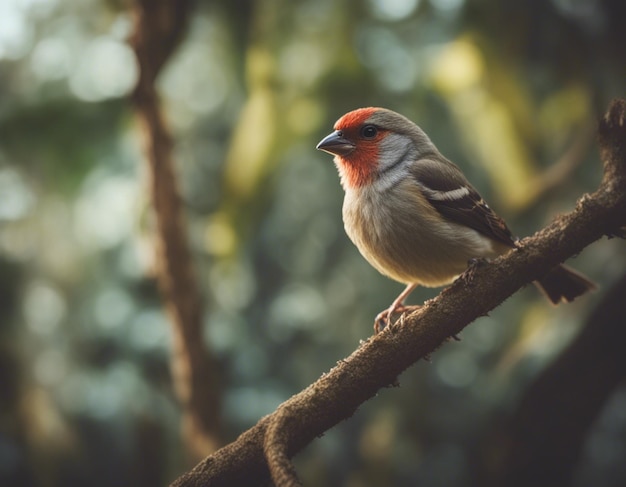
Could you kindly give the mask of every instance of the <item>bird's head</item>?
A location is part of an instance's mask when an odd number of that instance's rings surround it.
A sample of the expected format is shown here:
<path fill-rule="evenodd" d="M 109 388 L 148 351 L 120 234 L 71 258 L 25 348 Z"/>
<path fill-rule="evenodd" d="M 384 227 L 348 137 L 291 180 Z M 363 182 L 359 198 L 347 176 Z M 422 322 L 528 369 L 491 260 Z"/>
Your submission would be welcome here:
<path fill-rule="evenodd" d="M 408 164 L 428 152 L 437 151 L 431 141 L 419 127 L 402 115 L 384 108 L 371 107 L 359 109 L 346 113 L 335 123 L 333 132 L 320 141 L 316 148 L 332 154 L 339 170 L 344 189 L 366 186 L 372 183 L 382 176 L 402 169 L 403 163 Z"/>

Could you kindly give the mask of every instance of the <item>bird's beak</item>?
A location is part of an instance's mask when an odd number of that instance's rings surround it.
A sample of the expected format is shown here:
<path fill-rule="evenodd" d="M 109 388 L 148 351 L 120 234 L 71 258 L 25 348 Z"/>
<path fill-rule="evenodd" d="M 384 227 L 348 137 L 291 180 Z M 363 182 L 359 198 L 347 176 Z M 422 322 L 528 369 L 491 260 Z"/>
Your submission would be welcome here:
<path fill-rule="evenodd" d="M 324 151 L 333 155 L 346 156 L 352 152 L 355 148 L 355 144 L 344 137 L 341 131 L 337 130 L 321 140 L 316 147 L 316 149 Z"/>

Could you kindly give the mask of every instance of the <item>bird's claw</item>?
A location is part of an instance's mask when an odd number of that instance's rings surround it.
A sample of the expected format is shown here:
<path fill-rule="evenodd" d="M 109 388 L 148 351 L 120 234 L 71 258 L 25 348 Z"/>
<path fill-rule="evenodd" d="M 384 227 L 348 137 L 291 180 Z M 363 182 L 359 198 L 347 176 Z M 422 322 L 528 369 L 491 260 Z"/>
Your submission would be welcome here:
<path fill-rule="evenodd" d="M 621 227 L 609 232 L 606 234 L 609 239 L 613 238 L 617 238 L 626 239 L 626 227 Z"/>
<path fill-rule="evenodd" d="M 376 316 L 374 326 L 374 330 L 375 334 L 377 334 L 391 324 L 391 319 L 394 313 L 403 311 L 405 307 L 401 306 L 399 307 L 391 307 L 382 311 Z"/>
<path fill-rule="evenodd" d="M 475 271 L 479 268 L 486 266 L 490 262 L 484 258 L 472 258 L 468 260 L 468 267 L 462 275 L 463 279 L 470 284 L 474 278 Z"/>
<path fill-rule="evenodd" d="M 388 308 L 379 313 L 378 314 L 375 319 L 374 326 L 374 331 L 376 335 L 382 330 L 386 328 L 390 323 L 391 318 L 395 310 L 391 308 Z"/>
<path fill-rule="evenodd" d="M 411 310 L 416 308 L 416 306 L 410 306 L 401 305 L 397 306 L 392 306 L 386 309 L 381 312 L 376 316 L 374 326 L 374 331 L 376 335 L 381 331 L 385 329 L 392 323 L 391 320 L 394 314 L 404 313 Z"/>

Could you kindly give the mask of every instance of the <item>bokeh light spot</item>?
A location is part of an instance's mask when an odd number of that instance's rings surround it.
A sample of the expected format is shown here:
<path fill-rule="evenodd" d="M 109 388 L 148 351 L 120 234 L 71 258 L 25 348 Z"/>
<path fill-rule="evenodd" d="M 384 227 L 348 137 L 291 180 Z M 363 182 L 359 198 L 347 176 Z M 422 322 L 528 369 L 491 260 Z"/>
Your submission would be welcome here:
<path fill-rule="evenodd" d="M 95 39 L 86 45 L 73 73 L 70 77 L 70 89 L 79 99 L 92 102 L 121 97 L 127 95 L 136 82 L 138 73 L 134 55 L 128 45 L 110 37 L 103 36 Z"/>
<path fill-rule="evenodd" d="M 45 335 L 49 335 L 55 331 L 66 314 L 67 306 L 64 296 L 53 286 L 43 281 L 34 281 L 26 288 L 25 295 L 23 302 L 23 313 L 27 324 L 32 331 L 38 334 Z"/>
<path fill-rule="evenodd" d="M 401 20 L 408 17 L 415 11 L 421 0 L 369 0 L 369 5 L 374 16 L 375 16 L 382 20 L 395 21 Z"/>

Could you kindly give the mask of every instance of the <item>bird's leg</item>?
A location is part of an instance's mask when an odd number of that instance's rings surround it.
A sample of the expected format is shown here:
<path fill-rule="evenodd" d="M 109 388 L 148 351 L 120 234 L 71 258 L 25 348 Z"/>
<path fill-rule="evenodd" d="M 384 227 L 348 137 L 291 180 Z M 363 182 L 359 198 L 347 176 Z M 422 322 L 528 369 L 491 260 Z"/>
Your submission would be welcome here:
<path fill-rule="evenodd" d="M 406 308 L 403 304 L 405 300 L 417 286 L 414 282 L 408 285 L 403 291 L 392 303 L 387 309 L 379 313 L 375 318 L 374 331 L 377 333 L 388 325 L 393 314 L 397 312 L 402 312 L 406 310 Z"/>

